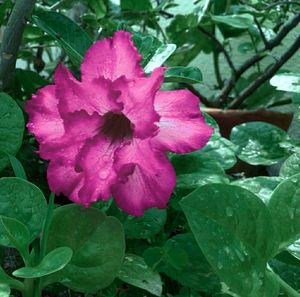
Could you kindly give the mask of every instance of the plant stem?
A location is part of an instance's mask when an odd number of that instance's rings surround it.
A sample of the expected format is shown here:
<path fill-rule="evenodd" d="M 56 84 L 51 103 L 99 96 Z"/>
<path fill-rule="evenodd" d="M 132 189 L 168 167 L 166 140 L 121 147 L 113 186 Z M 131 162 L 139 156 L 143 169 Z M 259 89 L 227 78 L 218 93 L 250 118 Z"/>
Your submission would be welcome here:
<path fill-rule="evenodd" d="M 46 253 L 46 243 L 48 236 L 49 228 L 52 218 L 54 208 L 54 204 L 55 194 L 51 192 L 49 199 L 48 207 L 46 217 L 44 223 L 43 230 L 40 242 L 40 252 L 39 259 L 41 262 Z M 42 285 L 41 280 L 40 278 L 35 281 L 34 292 L 34 297 L 40 297 L 41 295 Z"/>
<path fill-rule="evenodd" d="M 287 294 L 288 297 L 300 297 L 300 293 L 298 292 L 289 285 L 275 273 L 270 271 L 270 273 L 273 279 L 277 281 L 278 285 L 279 284 L 282 291 Z"/>
<path fill-rule="evenodd" d="M 53 193 L 51 193 L 49 199 L 48 207 L 46 216 L 44 224 L 43 229 L 42 235 L 40 243 L 40 261 L 44 258 L 46 251 L 46 241 L 48 236 L 49 228 L 52 218 L 54 208 L 54 204 L 55 194 Z"/>
<path fill-rule="evenodd" d="M 281 44 L 281 42 L 288 34 L 288 33 L 298 25 L 300 21 L 300 13 L 298 13 L 288 22 L 284 25 L 276 36 L 276 37 L 271 40 L 269 40 L 267 44 L 254 55 L 244 62 L 240 67 L 236 69 L 236 71 L 226 83 L 221 93 L 217 98 L 218 103 L 226 102 L 230 93 L 234 88 L 237 81 L 246 71 L 260 61 L 266 56 L 268 51 L 270 51 L 277 46 Z"/>
<path fill-rule="evenodd" d="M 17 0 L 13 8 L 3 35 L 3 39 L 1 43 L 0 56 L 0 91 L 6 89 L 11 86 L 14 78 L 15 68 L 18 50 L 21 43 L 23 32 L 25 28 L 27 20 L 31 13 L 35 4 L 36 0 Z"/>
<path fill-rule="evenodd" d="M 279 59 L 270 67 L 263 72 L 256 80 L 251 83 L 241 92 L 239 97 L 238 97 L 233 101 L 229 104 L 229 108 L 233 108 L 234 109 L 239 108 L 244 101 L 252 94 L 264 83 L 268 80 L 272 78 L 273 76 L 281 67 L 283 65 L 299 50 L 300 46 L 300 35 L 295 41 Z"/>

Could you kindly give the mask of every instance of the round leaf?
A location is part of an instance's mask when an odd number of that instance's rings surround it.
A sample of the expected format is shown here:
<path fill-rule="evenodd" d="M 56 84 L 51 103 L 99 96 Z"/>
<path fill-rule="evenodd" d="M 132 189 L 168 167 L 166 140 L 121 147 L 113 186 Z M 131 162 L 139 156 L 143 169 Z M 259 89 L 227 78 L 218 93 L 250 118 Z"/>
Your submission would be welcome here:
<path fill-rule="evenodd" d="M 24 278 L 37 278 L 51 274 L 58 271 L 62 269 L 69 263 L 71 259 L 73 254 L 71 249 L 67 247 L 60 247 L 52 251 L 45 256 L 40 263 L 40 264 L 34 267 L 24 267 L 17 270 L 13 272 L 13 276 Z"/>
<path fill-rule="evenodd" d="M 24 130 L 24 120 L 22 111 L 17 104 L 11 97 L 4 93 L 0 93 L 0 106 L 1 104 L 0 114 L 0 171 L 5 168 L 5 166 L 9 164 L 9 159 L 7 154 L 14 155 L 17 153 L 22 143 L 23 134 Z"/>
<path fill-rule="evenodd" d="M 250 192 L 244 189 L 239 187 L 221 184 L 209 184 L 199 188 L 183 199 L 180 203 L 197 242 L 207 259 L 221 279 L 233 290 L 240 295 L 249 297 L 262 296 L 278 296 L 276 295 L 263 295 L 262 292 L 269 290 L 270 282 L 266 275 L 266 266 L 267 262 L 274 254 L 277 249 L 277 239 L 272 224 L 272 220 L 267 208 L 260 199 Z"/>
<path fill-rule="evenodd" d="M 49 227 L 48 239 L 46 243 L 47 252 L 61 246 L 69 246 L 73 251 L 73 257 L 69 264 L 62 270 L 45 278 L 45 283 L 47 284 L 52 282 L 59 281 L 71 289 L 82 292 L 93 292 L 106 287 L 113 281 L 120 269 L 123 260 L 125 247 L 123 227 L 116 218 L 107 216 L 99 210 L 95 208 L 83 208 L 78 205 L 67 205 L 56 209 L 53 214 L 53 218 Z"/>
<path fill-rule="evenodd" d="M 39 188 L 32 184 L 22 179 L 13 177 L 6 178 L 0 178 L 0 215 L 16 219 L 22 223 L 26 226 L 30 233 L 30 241 L 36 238 L 36 236 L 40 233 L 46 213 L 47 208 L 47 204 L 43 194 Z"/>
<path fill-rule="evenodd" d="M 271 165 L 277 163 L 281 159 L 285 157 L 285 150 L 280 147 L 280 143 L 285 139 L 286 135 L 285 131 L 275 126 L 268 123 L 262 122 L 251 122 L 235 126 L 232 131 L 230 138 L 233 143 L 237 146 L 237 154 L 240 159 L 250 164 L 255 165 Z"/>

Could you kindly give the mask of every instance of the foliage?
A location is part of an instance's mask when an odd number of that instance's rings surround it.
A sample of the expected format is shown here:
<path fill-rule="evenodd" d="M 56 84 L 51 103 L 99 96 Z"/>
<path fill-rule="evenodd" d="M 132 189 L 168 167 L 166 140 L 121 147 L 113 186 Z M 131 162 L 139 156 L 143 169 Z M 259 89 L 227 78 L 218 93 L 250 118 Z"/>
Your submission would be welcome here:
<path fill-rule="evenodd" d="M 213 118 L 205 114 L 207 123 L 214 128 L 214 134 L 204 149 L 185 155 L 169 154 L 177 175 L 177 183 L 167 210 L 150 209 L 141 217 L 128 216 L 119 210 L 112 200 L 96 203 L 86 209 L 66 202 L 62 196 L 54 198 L 48 188 L 45 173 L 47 163 L 36 156 L 37 144 L 25 128 L 23 107 L 26 101 L 39 88 L 51 82 L 54 69 L 59 61 L 64 61 L 78 76 L 80 64 L 87 49 L 95 40 L 109 36 L 119 28 L 132 32 L 134 42 L 142 56 L 141 64 L 147 73 L 161 65 L 169 66 L 165 72 L 165 89 L 187 88 L 202 99 L 202 103 L 208 107 L 256 109 L 272 107 L 289 103 L 295 111 L 294 125 L 299 126 L 299 62 L 293 57 L 300 45 L 300 4 L 296 1 L 258 1 L 217 0 L 177 1 L 125 0 L 117 1 L 101 0 L 64 1 L 42 0 L 36 2 L 24 30 L 21 45 L 17 44 L 17 68 L 14 72 L 12 82 L 2 73 L 5 69 L 3 48 L 12 44 L 1 44 L 0 70 L 0 168 L 0 263 L 0 296 L 17 296 L 20 291 L 23 297 L 58 296 L 62 292 L 73 297 L 76 291 L 86 297 L 145 296 L 181 297 L 255 297 L 300 296 L 300 253 L 299 249 L 300 231 L 300 146 L 299 137 L 274 125 L 259 121 L 235 125 L 228 140 L 221 135 L 222 129 Z M 10 0 L 2 0 L 0 8 L 0 23 L 7 26 L 15 2 Z M 12 250 L 20 259 L 16 267 L 11 264 L 7 253 Z M 255 166 L 255 174 L 249 174 L 240 164 Z"/>

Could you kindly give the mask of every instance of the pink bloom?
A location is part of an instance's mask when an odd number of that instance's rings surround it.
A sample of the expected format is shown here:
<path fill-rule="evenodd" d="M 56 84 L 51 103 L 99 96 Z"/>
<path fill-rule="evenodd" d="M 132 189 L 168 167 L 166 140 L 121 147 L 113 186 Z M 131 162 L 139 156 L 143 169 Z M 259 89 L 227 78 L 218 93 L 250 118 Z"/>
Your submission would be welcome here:
<path fill-rule="evenodd" d="M 205 122 L 199 110 L 199 99 L 187 90 L 169 91 L 159 91 L 160 87 L 163 82 L 164 67 L 159 67 L 149 76 L 145 76 L 143 69 L 139 64 L 141 57 L 134 45 L 129 32 L 117 31 L 114 36 L 97 42 L 88 50 L 81 67 L 81 81 L 77 80 L 66 67 L 60 64 L 55 71 L 54 83 L 39 90 L 26 105 L 26 109 L 29 114 L 29 122 L 27 126 L 30 132 L 34 134 L 40 145 L 39 153 L 42 158 L 50 161 L 47 174 L 50 189 L 57 194 L 62 193 L 75 202 L 87 206 L 100 199 L 105 201 L 112 195 L 120 208 L 132 215 L 142 215 L 145 209 L 153 207 L 165 208 L 176 182 L 175 173 L 165 152 L 186 153 L 199 149 L 205 145 L 212 134 L 212 130 Z"/>

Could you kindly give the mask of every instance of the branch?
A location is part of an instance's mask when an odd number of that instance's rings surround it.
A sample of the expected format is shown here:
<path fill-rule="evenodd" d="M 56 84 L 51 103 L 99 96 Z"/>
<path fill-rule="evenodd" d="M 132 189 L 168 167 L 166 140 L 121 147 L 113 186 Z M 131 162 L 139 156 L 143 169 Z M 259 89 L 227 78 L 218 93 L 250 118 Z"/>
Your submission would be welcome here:
<path fill-rule="evenodd" d="M 234 75 L 236 72 L 236 70 L 232 60 L 231 59 L 229 54 L 225 48 L 222 44 L 215 36 L 215 35 L 210 32 L 206 30 L 202 27 L 199 25 L 197 26 L 198 30 L 207 36 L 216 43 L 216 44 L 218 48 L 224 55 L 227 62 L 233 73 Z"/>
<path fill-rule="evenodd" d="M 299 35 L 295 42 L 292 45 L 279 59 L 260 76 L 241 92 L 240 96 L 233 101 L 232 102 L 229 106 L 229 108 L 233 108 L 234 109 L 239 107 L 248 97 L 249 96 L 255 92 L 258 87 L 259 87 L 265 82 L 273 77 L 273 76 L 281 67 L 283 65 L 299 50 L 300 46 L 300 35 Z"/>
<path fill-rule="evenodd" d="M 268 41 L 267 45 L 256 54 L 250 58 L 243 64 L 237 69 L 235 75 L 232 75 L 225 85 L 223 89 L 217 99 L 218 102 L 221 103 L 225 102 L 228 96 L 234 87 L 236 82 L 247 70 L 260 61 L 266 56 L 266 51 L 270 51 L 281 43 L 281 42 L 289 32 L 299 24 L 300 20 L 300 13 L 294 16 L 287 24 L 285 24 L 282 28 L 278 34 L 272 40 Z"/>
<path fill-rule="evenodd" d="M 10 16 L 6 27 L 4 31 L 3 38 L 1 45 L 0 54 L 0 90 L 3 90 L 9 87 L 12 83 L 14 78 L 15 68 L 18 50 L 21 43 L 23 32 L 25 28 L 27 19 L 30 15 L 35 4 L 35 0 L 17 0 L 14 6 Z"/>

